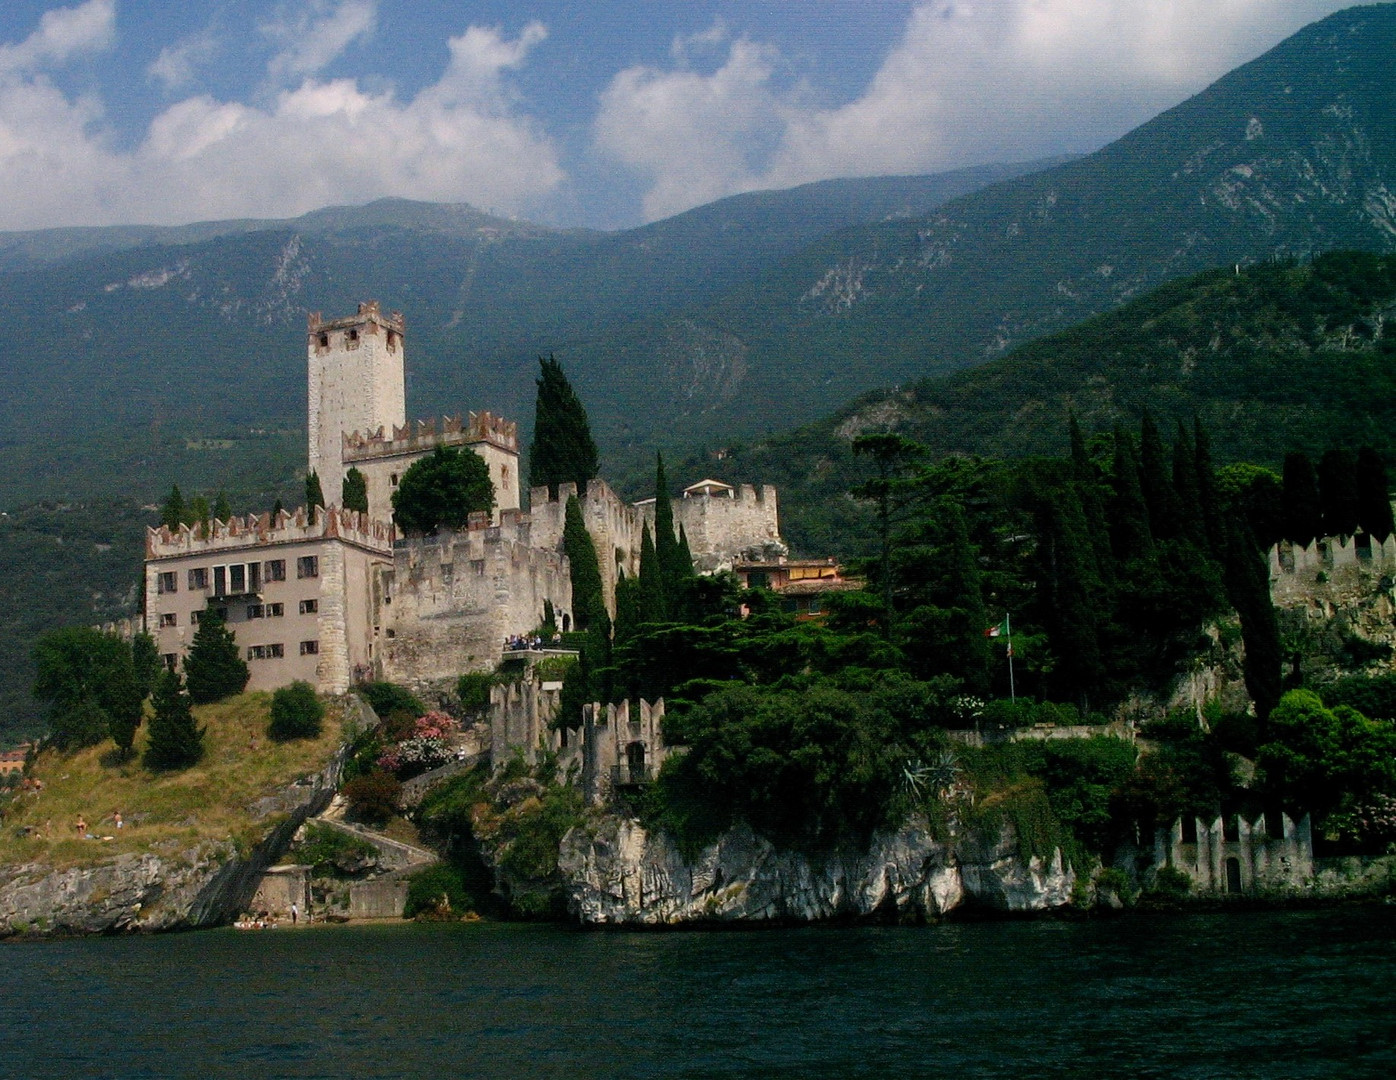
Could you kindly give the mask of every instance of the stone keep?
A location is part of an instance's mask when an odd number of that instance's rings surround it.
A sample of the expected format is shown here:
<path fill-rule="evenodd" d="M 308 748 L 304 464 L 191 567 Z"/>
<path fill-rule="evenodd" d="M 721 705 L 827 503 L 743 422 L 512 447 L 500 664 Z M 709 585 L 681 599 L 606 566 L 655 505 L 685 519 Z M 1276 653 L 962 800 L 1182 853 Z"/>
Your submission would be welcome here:
<path fill-rule="evenodd" d="M 308 367 L 308 469 L 318 474 L 327 504 L 339 505 L 345 468 L 343 464 L 344 435 L 405 427 L 404 320 L 400 313 L 383 316 L 376 301 L 360 303 L 354 315 L 325 322 L 319 313 L 309 314 L 307 333 Z"/>

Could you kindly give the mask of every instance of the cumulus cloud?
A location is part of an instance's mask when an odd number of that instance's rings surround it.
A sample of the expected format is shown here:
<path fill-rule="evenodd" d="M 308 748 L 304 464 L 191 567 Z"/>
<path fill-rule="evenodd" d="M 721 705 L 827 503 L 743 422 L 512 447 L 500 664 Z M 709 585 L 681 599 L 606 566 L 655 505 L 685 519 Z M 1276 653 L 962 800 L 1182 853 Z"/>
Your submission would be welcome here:
<path fill-rule="evenodd" d="M 38 28 L 22 42 L 12 45 L 0 45 L 0 73 L 29 71 L 38 66 L 63 62 L 78 53 L 104 50 L 115 42 L 115 0 L 89 0 L 78 7 L 50 10 L 41 17 Z"/>
<path fill-rule="evenodd" d="M 204 29 L 162 49 L 155 61 L 148 65 L 146 72 L 149 77 L 163 84 L 167 90 L 176 90 L 186 87 L 195 80 L 197 71 L 213 59 L 219 50 L 220 42 L 211 29 Z"/>
<path fill-rule="evenodd" d="M 262 27 L 262 33 L 282 47 L 269 65 L 268 74 L 274 81 L 293 80 L 320 72 L 337 58 L 352 44 L 373 34 L 377 24 L 377 7 L 374 0 L 308 0 L 292 14 Z"/>
<path fill-rule="evenodd" d="M 33 36 L 0 52 L 0 229 L 124 222 L 172 222 L 235 216 L 290 216 L 329 204 L 364 202 L 387 194 L 438 201 L 466 201 L 507 212 L 525 213 L 565 179 L 555 144 L 516 104 L 506 79 L 545 35 L 541 25 L 531 24 L 515 37 L 496 29 L 473 27 L 449 41 L 450 58 L 438 81 L 403 101 L 390 90 L 368 91 L 352 79 L 323 79 L 311 74 L 250 104 L 198 94 L 176 102 L 155 117 L 136 147 L 120 148 L 104 129 L 102 102 L 90 96 L 68 97 L 43 72 L 83 49 L 102 48 L 114 40 L 111 0 L 93 0 L 80 8 L 46 16 Z M 317 70 L 332 59 L 332 51 L 292 55 L 282 51 L 275 75 Z M 342 19 L 336 40 L 347 44 L 363 32 L 363 8 L 353 19 L 343 13 L 352 1 L 322 10 L 324 19 Z M 172 59 L 155 78 L 182 78 L 183 70 Z"/>
<path fill-rule="evenodd" d="M 1199 89 L 1305 23 L 1345 6 L 1340 0 L 1295 0 L 1281 9 L 1268 0 L 934 0 L 916 5 L 900 39 L 856 101 L 820 108 L 796 89 L 782 89 L 775 52 L 742 36 L 728 41 L 726 60 L 712 72 L 697 72 L 688 60 L 689 41 L 676 41 L 672 67 L 634 66 L 618 73 L 604 92 L 594 130 L 596 147 L 648 179 L 643 212 L 651 220 L 723 195 L 838 176 L 925 172 L 983 161 L 1021 159 L 1101 144 Z"/>

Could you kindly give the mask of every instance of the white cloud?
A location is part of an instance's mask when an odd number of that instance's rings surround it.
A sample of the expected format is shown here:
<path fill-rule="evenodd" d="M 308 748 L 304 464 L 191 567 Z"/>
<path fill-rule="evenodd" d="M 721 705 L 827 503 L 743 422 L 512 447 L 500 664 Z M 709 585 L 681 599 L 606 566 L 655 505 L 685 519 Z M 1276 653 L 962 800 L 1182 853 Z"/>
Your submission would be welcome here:
<path fill-rule="evenodd" d="M 450 59 L 440 79 L 405 101 L 389 90 L 368 92 L 352 79 L 304 78 L 253 104 L 192 95 L 159 113 L 134 149 L 118 148 L 103 126 L 103 104 L 93 97 L 68 97 L 32 67 L 39 57 L 57 58 L 111 41 L 114 31 L 60 34 L 47 16 L 34 36 L 0 54 L 11 59 L 0 71 L 0 228 L 13 229 L 62 224 L 163 223 L 236 216 L 290 216 L 329 204 L 362 202 L 386 195 L 441 201 L 466 201 L 507 212 L 525 213 L 562 183 L 564 176 L 553 141 L 519 108 L 510 91 L 507 74 L 520 67 L 545 31 L 534 23 L 512 38 L 497 29 L 473 27 L 450 41 Z M 322 53 L 284 61 L 281 72 L 328 62 Z M 171 61 L 164 74 L 180 76 L 180 69 Z M 112 8 L 103 0 L 95 0 L 85 8 Z"/>
<path fill-rule="evenodd" d="M 926 172 L 989 160 L 1018 160 L 1102 143 L 1182 99 L 1308 22 L 1343 7 L 1341 0 L 1296 0 L 1281 6 L 1270 0 L 935 0 L 916 6 L 898 42 L 857 100 L 834 108 L 817 108 L 796 91 L 780 90 L 775 53 L 743 37 L 731 40 L 725 62 L 710 74 L 694 71 L 687 60 L 691 39 L 676 40 L 672 68 L 632 67 L 617 74 L 603 94 L 594 132 L 596 147 L 648 178 L 644 215 L 651 220 L 735 192 L 839 176 Z"/>
<path fill-rule="evenodd" d="M 287 81 L 319 73 L 354 43 L 373 34 L 377 24 L 377 6 L 374 0 L 307 0 L 292 17 L 286 17 L 262 27 L 262 34 L 281 45 L 281 51 L 272 59 L 267 73 L 275 81 Z"/>
<path fill-rule="evenodd" d="M 30 71 L 43 66 L 62 63 L 76 53 L 105 50 L 115 42 L 115 0 L 89 0 L 76 7 L 50 10 L 41 17 L 39 27 L 24 41 L 16 45 L 0 45 L 0 73 Z"/>
<path fill-rule="evenodd" d="M 182 39 L 174 44 L 163 48 L 156 59 L 147 68 L 147 75 L 163 84 L 167 90 L 176 90 L 187 86 L 194 81 L 198 70 L 214 58 L 218 52 L 221 44 L 218 38 L 211 29 L 205 29 Z"/>

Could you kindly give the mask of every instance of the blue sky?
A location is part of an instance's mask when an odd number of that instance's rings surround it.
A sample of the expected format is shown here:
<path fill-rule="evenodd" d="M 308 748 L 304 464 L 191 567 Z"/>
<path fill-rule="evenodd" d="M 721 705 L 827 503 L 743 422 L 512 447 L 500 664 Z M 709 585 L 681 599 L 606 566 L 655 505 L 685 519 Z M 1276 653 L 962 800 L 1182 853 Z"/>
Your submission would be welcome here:
<path fill-rule="evenodd" d="M 152 0 L 5 0 L 0 6 L 0 230 L 81 224 L 172 223 L 240 216 L 277 217 L 389 195 L 464 203 L 542 222 L 612 228 L 660 218 L 725 195 L 839 176 L 918 173 L 1095 148 L 1186 97 L 1311 21 L 1346 5 L 1322 0 L 698 0 L 680 4 L 609 0 L 449 2 L 442 0 L 193 0 L 179 7 Z"/>

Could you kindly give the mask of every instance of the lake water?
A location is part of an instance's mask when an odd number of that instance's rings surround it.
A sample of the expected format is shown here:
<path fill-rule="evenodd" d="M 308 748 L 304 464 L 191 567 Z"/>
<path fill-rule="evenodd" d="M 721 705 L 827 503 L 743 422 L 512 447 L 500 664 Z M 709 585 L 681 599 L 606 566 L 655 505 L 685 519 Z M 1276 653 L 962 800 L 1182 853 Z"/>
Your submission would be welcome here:
<path fill-rule="evenodd" d="M 27 1077 L 754 1077 L 1396 1077 L 1396 908 L 1356 907 L 1292 912 L 1132 915 L 1113 920 L 959 923 L 933 927 L 654 933 L 585 932 L 557 926 L 505 925 L 331 927 L 256 933 L 223 932 L 15 944 L 0 950 L 0 1074 Z"/>

